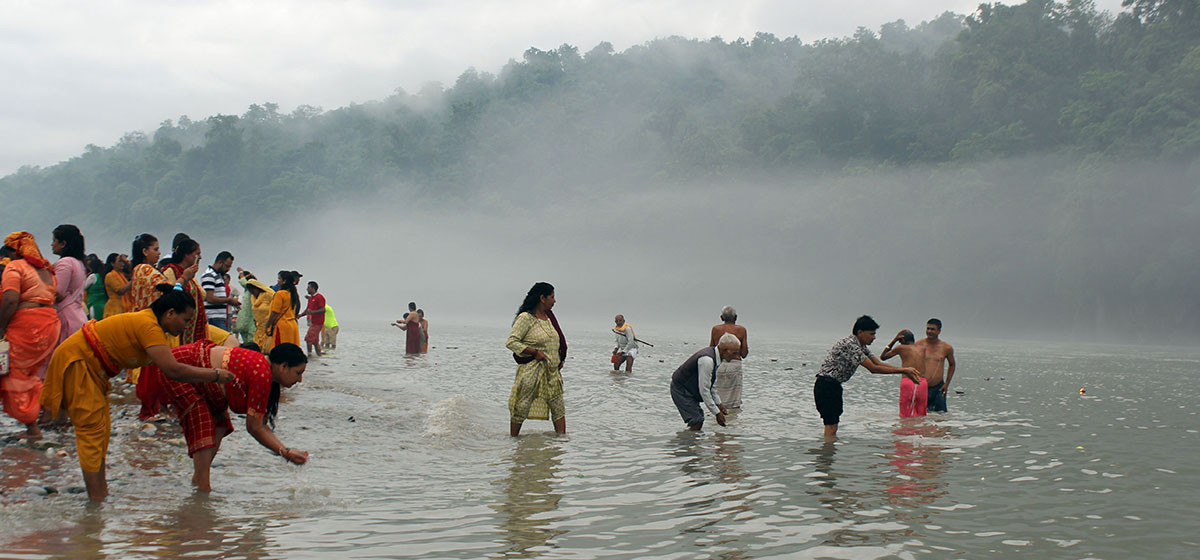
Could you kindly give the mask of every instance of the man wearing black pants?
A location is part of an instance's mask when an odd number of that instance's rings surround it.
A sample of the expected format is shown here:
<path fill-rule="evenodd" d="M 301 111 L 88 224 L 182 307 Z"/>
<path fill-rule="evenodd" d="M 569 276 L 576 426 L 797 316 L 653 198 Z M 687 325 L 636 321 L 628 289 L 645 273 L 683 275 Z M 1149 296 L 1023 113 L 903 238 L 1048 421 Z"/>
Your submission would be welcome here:
<path fill-rule="evenodd" d="M 872 373 L 881 374 L 902 374 L 919 383 L 921 373 L 912 367 L 895 367 L 881 362 L 866 348 L 876 339 L 876 332 L 879 326 L 870 316 L 864 315 L 857 319 L 852 329 L 852 335 L 838 341 L 832 348 L 817 373 L 814 388 L 814 398 L 817 409 L 823 420 L 825 438 L 831 439 L 836 437 L 840 417 L 843 411 L 842 384 L 849 380 L 860 365 Z"/>

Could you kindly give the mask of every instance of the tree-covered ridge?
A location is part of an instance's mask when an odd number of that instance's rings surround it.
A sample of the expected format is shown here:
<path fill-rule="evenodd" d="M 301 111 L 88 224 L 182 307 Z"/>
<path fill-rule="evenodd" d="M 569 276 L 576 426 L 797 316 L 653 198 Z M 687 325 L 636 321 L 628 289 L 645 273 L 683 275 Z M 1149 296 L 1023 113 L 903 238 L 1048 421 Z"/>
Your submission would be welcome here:
<path fill-rule="evenodd" d="M 618 53 L 606 42 L 584 53 L 569 44 L 548 51 L 531 48 L 495 75 L 467 69 L 450 88 L 430 86 L 415 94 L 401 92 L 380 101 L 325 111 L 305 106 L 284 114 L 272 103 L 251 106 L 245 114 L 163 122 L 152 135 L 131 132 L 110 148 L 90 146 L 84 154 L 49 168 L 27 168 L 0 180 L 0 193 L 24 201 L 20 207 L 5 206 L 4 223 L 57 223 L 65 215 L 80 223 L 205 226 L 218 216 L 227 223 L 294 209 L 317 196 L 401 189 L 437 199 L 475 196 L 481 188 L 581 188 L 595 184 L 648 183 L 799 169 L 840 170 L 847 166 L 969 162 L 989 158 L 1060 152 L 1080 160 L 1128 158 L 1191 162 L 1200 155 L 1200 0 L 1126 0 L 1126 9 L 1115 17 L 1097 12 L 1090 0 L 1032 0 L 1020 5 L 984 4 L 967 18 L 948 14 L 911 28 L 898 20 L 875 32 L 861 28 L 853 37 L 809 43 L 759 32 L 752 40 L 662 38 Z"/>

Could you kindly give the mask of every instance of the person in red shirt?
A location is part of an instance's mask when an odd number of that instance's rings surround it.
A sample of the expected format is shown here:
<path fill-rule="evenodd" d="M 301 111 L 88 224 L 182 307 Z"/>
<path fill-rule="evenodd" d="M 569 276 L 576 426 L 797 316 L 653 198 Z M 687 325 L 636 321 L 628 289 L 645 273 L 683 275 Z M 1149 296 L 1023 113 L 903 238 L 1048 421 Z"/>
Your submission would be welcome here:
<path fill-rule="evenodd" d="M 206 338 L 196 342 L 171 349 L 174 358 L 181 363 L 203 368 L 219 367 L 233 373 L 233 380 L 223 386 L 217 383 L 186 383 L 167 379 L 158 367 L 152 365 L 145 368 L 139 380 L 137 393 L 143 404 L 139 418 L 148 419 L 159 413 L 162 405 L 170 405 L 179 418 L 194 466 L 193 484 L 202 492 L 211 492 L 210 469 L 223 438 L 234 430 L 228 411 L 246 415 L 246 430 L 263 446 L 294 464 L 304 464 L 308 458 L 308 452 L 286 447 L 273 432 L 281 387 L 290 387 L 300 382 L 307 365 L 307 358 L 297 345 L 283 342 L 272 349 L 269 356 L 264 356 L 253 342 L 234 348 L 217 346 Z"/>
<path fill-rule="evenodd" d="M 309 316 L 309 326 L 304 338 L 307 352 L 311 356 L 315 347 L 317 356 L 322 356 L 320 338 L 324 327 L 326 299 L 318 291 L 319 287 L 316 282 L 312 281 L 307 283 L 308 304 L 305 310 L 299 314 L 297 318 Z"/>

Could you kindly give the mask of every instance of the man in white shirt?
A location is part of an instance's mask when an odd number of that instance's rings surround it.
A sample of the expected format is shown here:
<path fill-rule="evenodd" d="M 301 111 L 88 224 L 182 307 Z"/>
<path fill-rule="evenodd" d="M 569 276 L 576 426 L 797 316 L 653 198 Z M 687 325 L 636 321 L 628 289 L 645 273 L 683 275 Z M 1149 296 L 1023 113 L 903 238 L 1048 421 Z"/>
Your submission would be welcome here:
<path fill-rule="evenodd" d="M 730 360 L 739 355 L 741 344 L 737 337 L 731 334 L 725 334 L 720 337 L 717 345 L 704 348 L 698 351 L 686 360 L 672 375 L 671 390 L 672 398 L 684 421 L 690 430 L 697 431 L 701 429 L 704 419 L 704 412 L 700 405 L 701 401 L 714 415 L 719 425 L 725 426 L 727 411 L 716 392 L 714 387 L 716 371 L 721 362 Z"/>

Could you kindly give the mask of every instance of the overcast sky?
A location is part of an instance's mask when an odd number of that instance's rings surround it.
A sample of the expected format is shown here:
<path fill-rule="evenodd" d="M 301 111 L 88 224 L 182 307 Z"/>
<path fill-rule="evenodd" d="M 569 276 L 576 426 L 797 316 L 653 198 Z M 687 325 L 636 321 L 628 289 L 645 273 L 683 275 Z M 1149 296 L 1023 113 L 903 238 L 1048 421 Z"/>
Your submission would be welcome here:
<path fill-rule="evenodd" d="M 385 97 L 398 87 L 413 92 L 431 80 L 449 84 L 467 67 L 493 72 L 531 46 L 549 50 L 567 42 L 585 51 L 605 40 L 620 50 L 662 36 L 749 38 L 758 30 L 805 40 L 851 35 L 858 25 L 876 29 L 883 23 L 904 18 L 911 26 L 947 11 L 971 13 L 979 0 L 802 0 L 536 1 L 289 1 L 267 2 L 190 0 L 186 2 L 136 1 L 75 2 L 0 0 L 0 75 L 5 85 L 0 90 L 0 175 L 12 172 L 24 164 L 47 166 L 81 153 L 88 143 L 109 147 L 127 130 L 151 131 L 164 119 L 187 115 L 197 120 L 214 114 L 242 114 L 250 103 L 277 102 L 285 112 L 305 103 L 327 109 Z M 1097 0 L 1099 8 L 1119 12 L 1120 0 Z"/>

